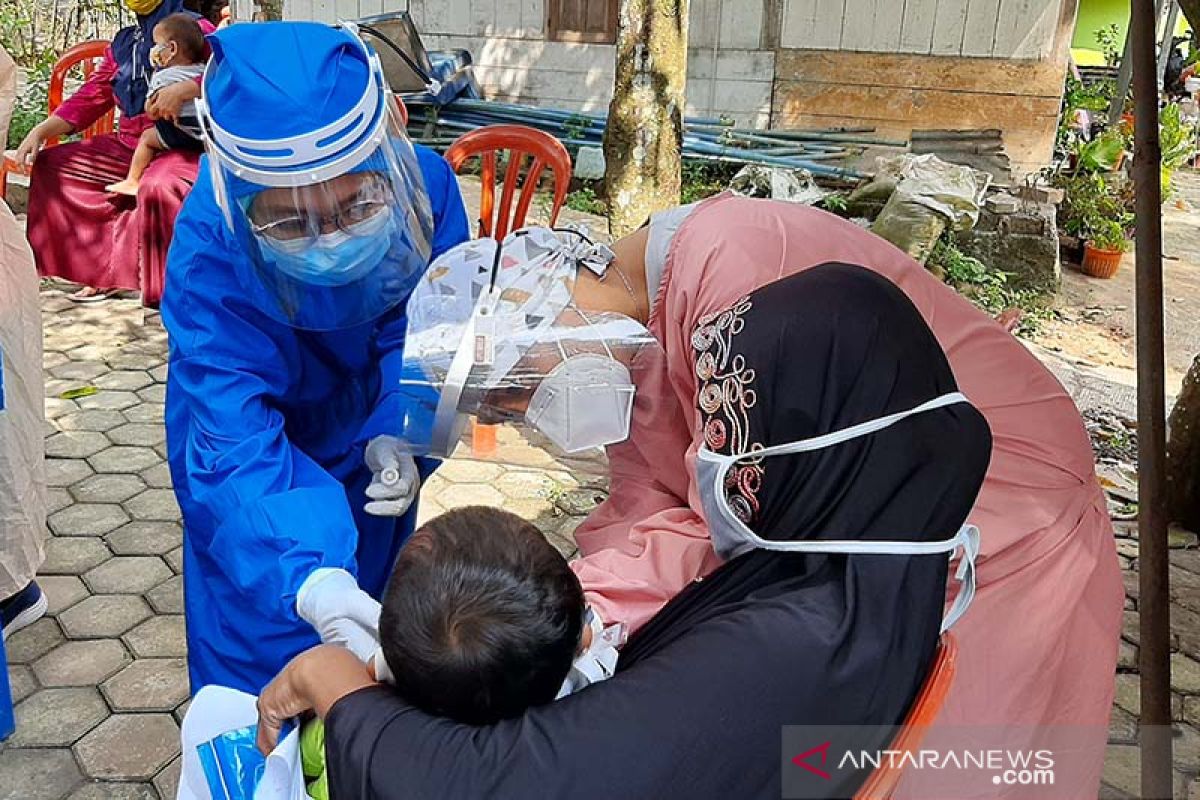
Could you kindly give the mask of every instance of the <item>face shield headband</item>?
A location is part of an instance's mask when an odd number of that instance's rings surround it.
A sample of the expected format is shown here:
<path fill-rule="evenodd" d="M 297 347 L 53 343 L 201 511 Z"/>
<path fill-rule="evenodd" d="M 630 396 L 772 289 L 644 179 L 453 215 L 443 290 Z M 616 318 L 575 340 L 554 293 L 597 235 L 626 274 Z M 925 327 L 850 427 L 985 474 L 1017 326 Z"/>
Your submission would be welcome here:
<path fill-rule="evenodd" d="M 922 555 L 946 552 L 952 558 L 960 549 L 962 554 L 955 576 L 960 585 L 956 599 L 942 621 L 941 631 L 947 631 L 968 608 L 976 592 L 976 561 L 980 546 L 980 533 L 974 525 L 964 524 L 951 539 L 932 542 L 920 542 L 896 540 L 768 540 L 757 535 L 731 509 L 724 489 L 727 473 L 739 461 L 820 450 L 880 431 L 908 417 L 959 403 L 970 403 L 963 394 L 956 392 L 943 395 L 911 409 L 812 438 L 737 454 L 717 454 L 702 446 L 698 452 L 697 470 L 701 498 L 714 547 L 726 561 L 755 549 L 794 553 Z"/>

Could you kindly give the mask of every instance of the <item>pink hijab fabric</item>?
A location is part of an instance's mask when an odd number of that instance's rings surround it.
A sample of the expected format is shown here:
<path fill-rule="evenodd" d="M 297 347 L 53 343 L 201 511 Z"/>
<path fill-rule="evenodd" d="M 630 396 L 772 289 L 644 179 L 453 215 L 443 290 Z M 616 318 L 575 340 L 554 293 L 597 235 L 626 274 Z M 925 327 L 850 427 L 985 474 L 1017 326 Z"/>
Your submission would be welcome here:
<path fill-rule="evenodd" d="M 828 262 L 863 265 L 890 279 L 914 302 L 947 354 L 960 389 L 986 417 L 994 438 L 992 461 L 969 521 L 983 532 L 977 597 L 953 631 L 960 645 L 957 676 L 938 722 L 943 725 L 1087 726 L 1085 748 L 1094 764 L 1095 785 L 1079 787 L 1079 796 L 1095 796 L 1101 769 L 1113 688 L 1124 594 L 1107 507 L 1095 475 L 1091 446 L 1074 402 L 1051 373 L 1003 328 L 892 245 L 849 222 L 809 207 L 723 194 L 700 204 L 675 235 L 648 326 L 667 352 L 664 367 L 643 379 L 654 402 L 636 407 L 629 442 L 610 452 L 614 475 L 609 499 L 575 532 L 582 556 L 574 565 L 590 601 L 606 622 L 623 621 L 636 630 L 687 584 L 711 572 L 720 563 L 709 542 L 694 474 L 696 452 L 702 441 L 691 335 L 700 317 L 725 309 L 743 296 L 782 277 Z"/>

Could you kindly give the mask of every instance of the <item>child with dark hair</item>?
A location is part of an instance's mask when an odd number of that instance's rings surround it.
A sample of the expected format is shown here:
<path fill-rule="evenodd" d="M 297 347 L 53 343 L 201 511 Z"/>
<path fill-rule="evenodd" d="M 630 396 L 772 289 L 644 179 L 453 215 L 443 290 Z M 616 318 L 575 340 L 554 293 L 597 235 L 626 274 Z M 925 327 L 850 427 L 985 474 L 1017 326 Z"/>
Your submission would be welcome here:
<path fill-rule="evenodd" d="M 155 93 L 166 86 L 185 81 L 194 80 L 203 74 L 208 49 L 200 25 L 190 13 L 177 13 L 166 17 L 153 28 L 155 45 L 150 52 L 150 58 L 156 69 L 150 80 L 147 98 L 147 104 Z M 177 122 L 161 119 L 141 134 L 132 159 L 127 177 L 123 180 L 105 187 L 106 191 L 133 196 L 137 195 L 140 179 L 157 153 L 169 149 L 202 150 L 202 136 L 193 100 L 183 106 Z"/>
<path fill-rule="evenodd" d="M 495 508 L 477 506 L 448 511 L 426 523 L 412 535 L 399 554 L 383 600 L 379 624 L 383 664 L 377 656 L 372 669 L 376 677 L 392 684 L 403 699 L 428 713 L 480 726 L 512 717 L 612 675 L 617 658 L 612 631 L 601 631 L 598 620 L 587 611 L 581 586 L 566 560 L 533 525 L 512 513 Z M 323 724 L 314 719 L 301 734 L 301 759 L 309 795 L 316 800 L 328 800 Z"/>
<path fill-rule="evenodd" d="M 448 512 L 426 523 L 401 550 L 382 604 L 380 632 L 383 653 L 397 691 L 408 701 L 426 711 L 472 724 L 484 724 L 519 715 L 527 708 L 552 701 L 558 695 L 578 653 L 590 644 L 591 629 L 584 626 L 585 606 L 581 585 L 565 559 L 532 524 L 509 512 L 487 507 L 469 507 Z"/>

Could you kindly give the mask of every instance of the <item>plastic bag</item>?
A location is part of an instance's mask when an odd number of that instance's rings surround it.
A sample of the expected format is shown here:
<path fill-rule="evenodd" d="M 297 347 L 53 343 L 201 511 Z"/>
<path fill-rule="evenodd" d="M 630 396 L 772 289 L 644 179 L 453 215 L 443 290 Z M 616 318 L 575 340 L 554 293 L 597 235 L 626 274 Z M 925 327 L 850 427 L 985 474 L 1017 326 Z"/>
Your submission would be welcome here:
<path fill-rule="evenodd" d="M 206 686 L 195 695 L 181 726 L 182 768 L 177 800 L 312 800 L 306 791 L 301 765 L 298 728 L 286 733 L 269 756 L 263 757 L 254 746 L 257 718 L 256 697 L 227 687 Z"/>
<path fill-rule="evenodd" d="M 965 166 L 950 164 L 933 155 L 904 156 L 898 172 L 899 178 L 894 191 L 870 229 L 922 263 L 927 259 L 934 245 L 948 225 L 960 230 L 970 229 L 978 220 L 982 198 L 990 182 L 990 176 Z M 896 172 L 896 163 L 887 163 L 888 173 Z"/>
<path fill-rule="evenodd" d="M 828 193 L 816 185 L 812 175 L 805 170 L 749 164 L 740 169 L 730 182 L 730 189 L 743 196 L 775 199 L 805 205 L 814 205 L 822 200 Z"/>

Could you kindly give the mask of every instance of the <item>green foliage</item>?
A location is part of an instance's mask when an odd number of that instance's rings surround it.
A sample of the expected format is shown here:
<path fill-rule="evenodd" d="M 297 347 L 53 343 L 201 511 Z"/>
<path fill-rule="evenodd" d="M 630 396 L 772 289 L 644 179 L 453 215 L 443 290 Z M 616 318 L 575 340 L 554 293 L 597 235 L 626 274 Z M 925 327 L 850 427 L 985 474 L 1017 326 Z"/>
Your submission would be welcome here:
<path fill-rule="evenodd" d="M 927 267 L 943 276 L 943 280 L 992 317 L 1011 308 L 1020 308 L 1024 312 L 1017 328 L 1017 334 L 1026 336 L 1034 334 L 1051 314 L 1045 295 L 1037 291 L 1009 286 L 1009 275 L 1001 270 L 991 269 L 976 258 L 964 254 L 959 248 L 951 232 L 947 232 L 936 243 L 927 262 Z"/>
<path fill-rule="evenodd" d="M 1102 250 L 1124 252 L 1128 249 L 1129 245 L 1125 230 L 1120 223 L 1114 220 L 1100 220 L 1095 222 L 1090 233 L 1087 237 L 1087 241 L 1094 247 Z"/>
<path fill-rule="evenodd" d="M 1054 177 L 1053 184 L 1064 190 L 1065 198 L 1059 214 L 1059 227 L 1069 234 L 1089 241 L 1096 235 L 1112 238 L 1113 224 L 1125 234 L 1133 226 L 1132 193 L 1125 178 L 1117 174 L 1087 173 L 1081 172 L 1073 175 L 1060 174 Z"/>
<path fill-rule="evenodd" d="M 605 200 L 597 195 L 591 183 L 587 182 L 578 189 L 568 194 L 565 201 L 567 207 L 579 212 L 602 216 L 607 215 L 607 205 Z"/>
<path fill-rule="evenodd" d="M 1109 128 L 1090 141 L 1081 143 L 1076 151 L 1077 155 L 1077 169 L 1081 171 L 1100 172 L 1109 172 L 1117 168 L 1125 153 L 1126 142 L 1124 134 L 1118 128 Z"/>
<path fill-rule="evenodd" d="M 28 73 L 26 85 L 23 92 L 16 98 L 9 127 L 7 149 L 15 149 L 33 127 L 40 123 L 47 116 L 47 98 L 50 70 L 48 66 Z"/>
<path fill-rule="evenodd" d="M 1118 65 L 1123 55 L 1124 45 L 1124 38 L 1117 23 L 1113 23 L 1094 32 L 1094 36 L 1101 49 L 1106 63 L 1110 68 Z"/>
<path fill-rule="evenodd" d="M 1174 191 L 1172 178 L 1175 171 L 1189 162 L 1195 154 L 1196 129 L 1184 121 L 1180 106 L 1176 103 L 1170 103 L 1160 111 L 1160 135 L 1162 194 L 1164 201 L 1170 198 Z"/>
<path fill-rule="evenodd" d="M 681 203 L 686 205 L 719 193 L 726 188 L 741 165 L 715 161 L 695 160 L 685 160 L 682 165 Z"/>
<path fill-rule="evenodd" d="M 834 192 L 825 196 L 816 206 L 824 210 L 844 217 L 848 216 L 848 194 L 839 192 Z"/>

